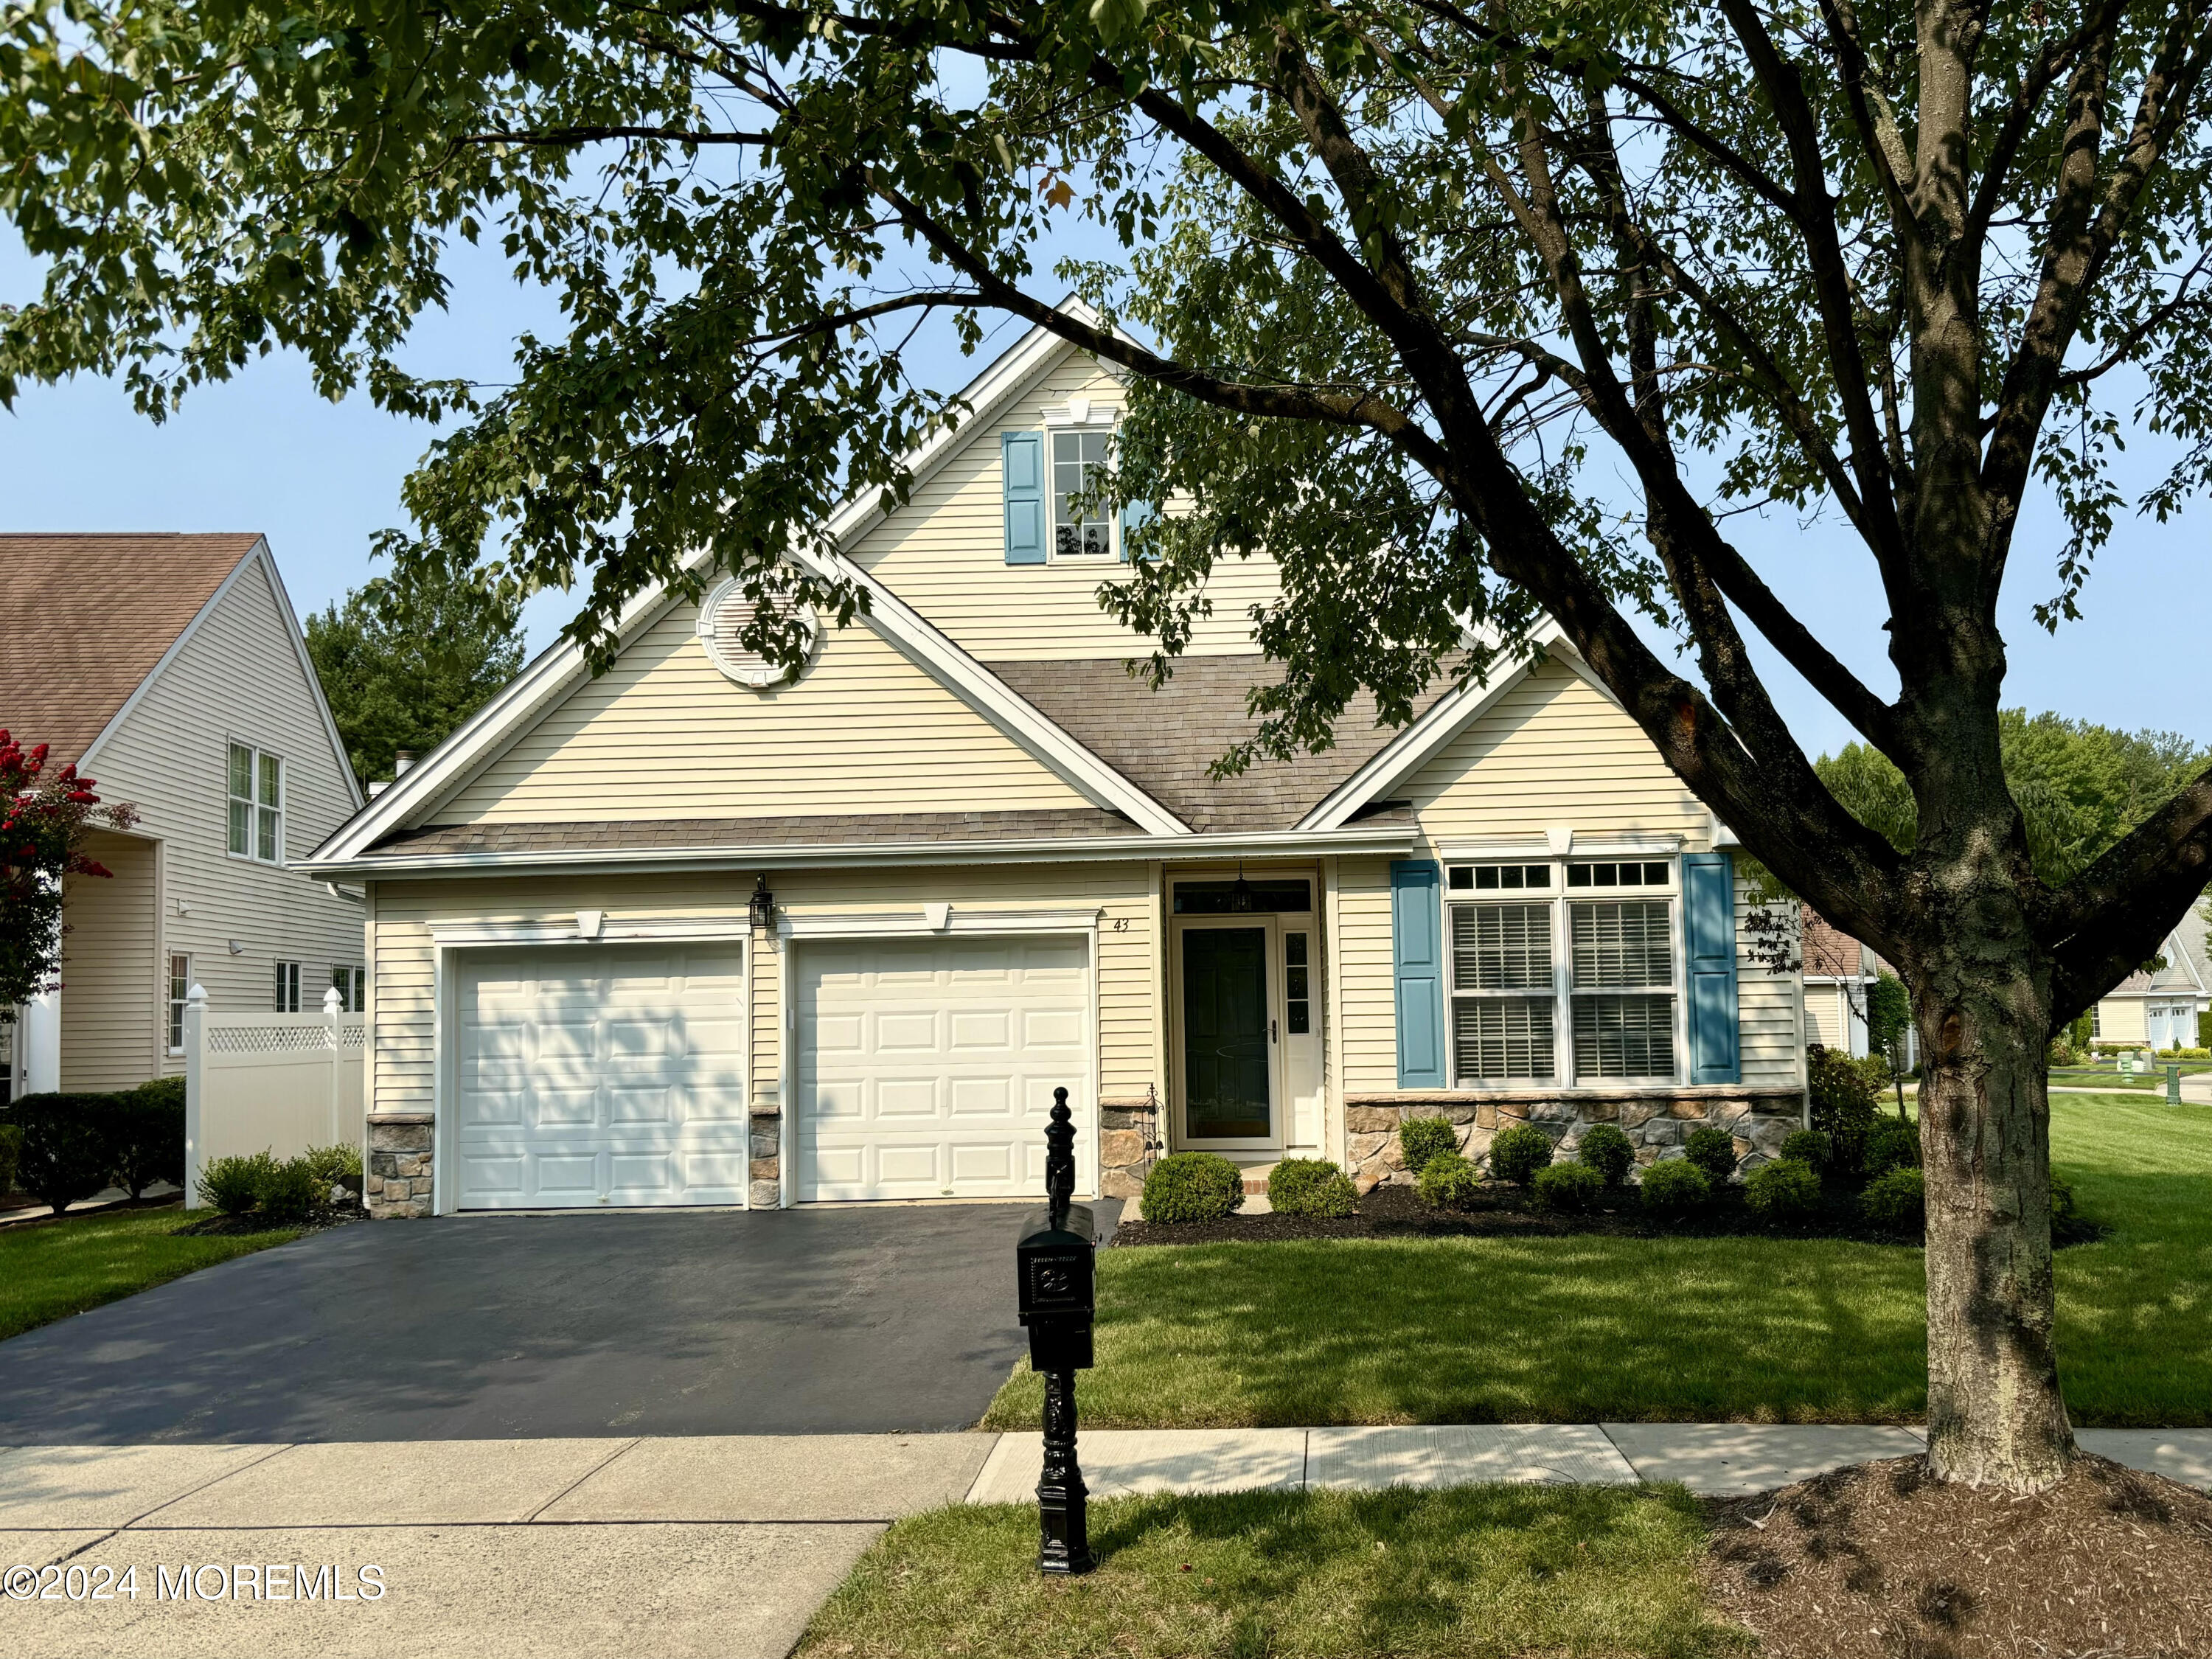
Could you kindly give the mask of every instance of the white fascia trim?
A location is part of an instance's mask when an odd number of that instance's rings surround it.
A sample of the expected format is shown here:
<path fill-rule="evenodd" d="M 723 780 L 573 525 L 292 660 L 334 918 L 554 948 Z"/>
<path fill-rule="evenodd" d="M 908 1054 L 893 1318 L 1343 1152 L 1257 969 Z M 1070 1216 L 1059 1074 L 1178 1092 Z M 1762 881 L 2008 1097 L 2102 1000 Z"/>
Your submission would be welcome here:
<path fill-rule="evenodd" d="M 751 936 L 749 913 L 718 918 L 605 920 L 597 933 L 586 936 L 575 921 L 434 924 L 431 930 L 434 946 L 448 947 L 650 941 L 744 941 Z"/>
<path fill-rule="evenodd" d="M 1557 848 L 1547 839 L 1524 837 L 1494 840 L 1460 840 L 1437 842 L 1438 856 L 1448 862 L 1462 862 L 1527 860 L 1547 861 L 1563 856 L 1576 859 L 1635 856 L 1671 858 L 1681 852 L 1686 838 L 1677 833 L 1634 832 L 1589 838 L 1571 834 L 1566 848 Z"/>
<path fill-rule="evenodd" d="M 574 852 L 484 853 L 345 860 L 325 859 L 305 866 L 317 878 L 456 876 L 573 872 L 745 871 L 806 868 L 984 866 L 1010 863 L 1115 862 L 1159 859 L 1171 848 L 1176 861 L 1337 855 L 1376 855 L 1411 851 L 1419 834 L 1415 825 L 1401 826 L 1330 832 L 1280 831 L 1241 836 L 1186 835 L 1171 839 L 1149 835 L 961 842 L 780 844 L 617 851 L 584 848 Z"/>
<path fill-rule="evenodd" d="M 262 562 L 274 598 L 354 807 L 357 810 L 364 802 L 361 784 L 353 773 L 351 763 L 305 642 L 304 634 L 265 536 L 258 542 L 252 554 Z"/>
<path fill-rule="evenodd" d="M 953 908 L 943 926 L 933 926 L 927 911 L 855 913 L 786 912 L 778 918 L 777 932 L 781 939 L 927 937 L 945 935 L 1023 935 L 1056 933 L 1086 933 L 1095 928 L 1103 911 L 1100 907 L 1024 910 Z"/>

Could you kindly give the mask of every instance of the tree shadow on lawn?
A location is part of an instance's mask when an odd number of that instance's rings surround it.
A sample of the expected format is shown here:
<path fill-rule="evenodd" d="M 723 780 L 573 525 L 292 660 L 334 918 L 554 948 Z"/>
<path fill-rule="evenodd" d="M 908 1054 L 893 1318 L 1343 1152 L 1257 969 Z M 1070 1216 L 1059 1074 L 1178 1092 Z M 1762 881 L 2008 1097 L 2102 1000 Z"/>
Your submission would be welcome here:
<path fill-rule="evenodd" d="M 1550 1240 L 1355 1241 L 1136 1250 L 1103 1261 L 1098 1366 L 1079 1383 L 1085 1420 L 1107 1425 L 1644 1420 L 1906 1421 L 1924 1406 L 1923 1279 L 1917 1250 L 1831 1242 L 1578 1238 Z"/>

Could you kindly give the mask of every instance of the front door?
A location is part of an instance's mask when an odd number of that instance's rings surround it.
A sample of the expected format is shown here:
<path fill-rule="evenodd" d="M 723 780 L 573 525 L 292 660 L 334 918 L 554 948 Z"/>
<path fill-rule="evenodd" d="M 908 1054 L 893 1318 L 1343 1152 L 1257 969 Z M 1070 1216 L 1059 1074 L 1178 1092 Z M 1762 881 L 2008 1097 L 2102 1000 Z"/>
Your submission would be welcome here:
<path fill-rule="evenodd" d="M 1194 1146 L 1264 1146 L 1278 1142 L 1273 1085 L 1273 1001 L 1267 968 L 1273 954 L 1271 923 L 1256 921 L 1241 925 L 1187 926 L 1181 931 L 1182 1049 L 1185 1143 Z"/>

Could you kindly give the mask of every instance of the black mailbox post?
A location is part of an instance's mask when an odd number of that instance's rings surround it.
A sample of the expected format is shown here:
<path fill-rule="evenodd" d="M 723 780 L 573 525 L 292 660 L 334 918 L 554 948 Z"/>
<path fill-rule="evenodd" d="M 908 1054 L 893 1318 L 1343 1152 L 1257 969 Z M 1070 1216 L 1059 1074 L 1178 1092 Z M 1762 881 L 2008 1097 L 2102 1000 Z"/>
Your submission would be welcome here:
<path fill-rule="evenodd" d="M 1095 1307 L 1096 1225 L 1091 1207 L 1072 1204 L 1074 1176 L 1073 1133 L 1066 1088 L 1058 1088 L 1047 1130 L 1047 1209 L 1028 1222 L 1017 1247 L 1019 1320 L 1029 1332 L 1032 1367 L 1044 1377 L 1042 1471 L 1038 1486 L 1041 1530 L 1040 1569 L 1048 1574 L 1079 1575 L 1096 1566 L 1087 1540 L 1087 1492 L 1078 1462 L 1074 1370 L 1092 1366 L 1092 1331 Z"/>

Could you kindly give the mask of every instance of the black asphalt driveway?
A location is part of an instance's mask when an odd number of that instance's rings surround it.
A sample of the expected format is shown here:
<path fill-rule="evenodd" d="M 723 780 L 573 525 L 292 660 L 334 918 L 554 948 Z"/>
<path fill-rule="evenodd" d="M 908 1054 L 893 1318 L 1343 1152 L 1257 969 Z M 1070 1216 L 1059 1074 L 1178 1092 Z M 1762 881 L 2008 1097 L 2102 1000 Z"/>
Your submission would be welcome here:
<path fill-rule="evenodd" d="M 1026 1205 L 972 1205 L 734 1212 L 645 1212 L 459 1218 L 349 1225 L 204 1271 L 0 1344 L 0 1444 L 339 1441 L 952 1430 L 974 1425 L 1025 1346 L 1014 1319 L 1012 1247 Z"/>

